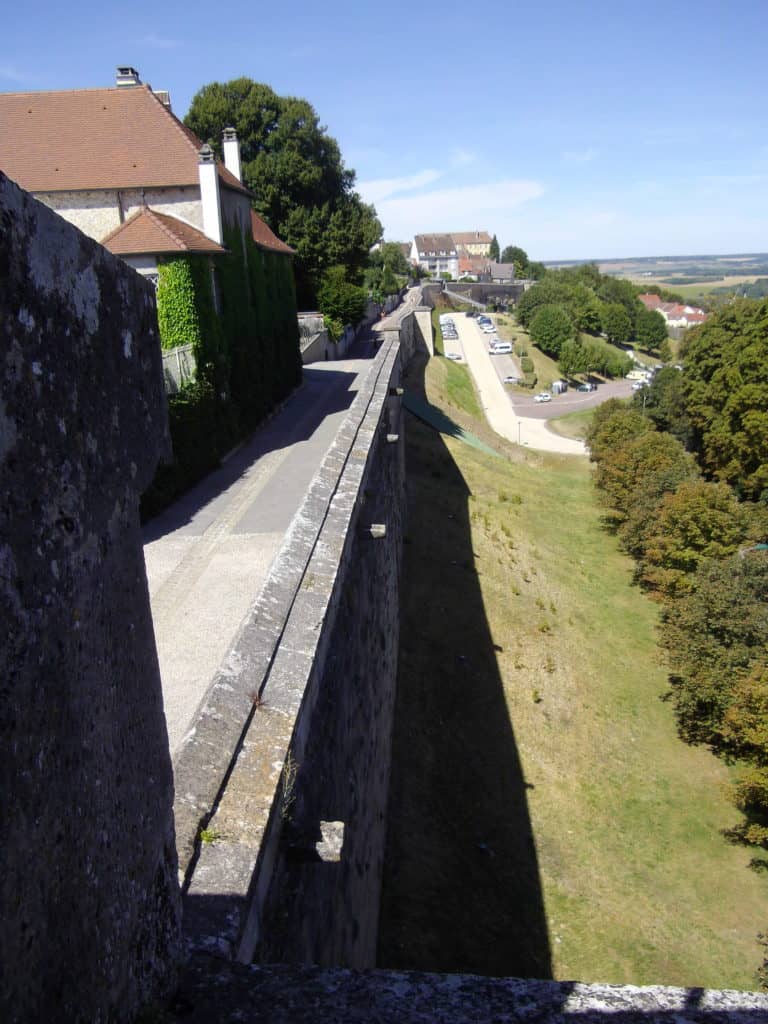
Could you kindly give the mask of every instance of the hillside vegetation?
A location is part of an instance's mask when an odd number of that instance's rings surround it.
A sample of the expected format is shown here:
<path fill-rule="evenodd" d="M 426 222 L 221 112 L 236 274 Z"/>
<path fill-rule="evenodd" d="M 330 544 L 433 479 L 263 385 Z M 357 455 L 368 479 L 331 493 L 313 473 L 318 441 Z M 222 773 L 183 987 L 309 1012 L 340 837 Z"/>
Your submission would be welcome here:
<path fill-rule="evenodd" d="M 410 416 L 407 421 L 408 509 L 401 658 L 379 962 L 383 966 L 624 983 L 753 988 L 762 956 L 757 936 L 768 922 L 768 879 L 748 868 L 750 852 L 720 834 L 734 824 L 735 809 L 722 790 L 730 770 L 705 749 L 680 742 L 671 708 L 662 701 L 668 681 L 657 643 L 657 606 L 632 584 L 632 563 L 604 528 L 587 460 L 540 455 L 500 443 L 482 422 L 448 404 L 443 360 L 433 360 L 425 372 L 428 397 L 501 452 L 497 459 L 438 435 Z"/>

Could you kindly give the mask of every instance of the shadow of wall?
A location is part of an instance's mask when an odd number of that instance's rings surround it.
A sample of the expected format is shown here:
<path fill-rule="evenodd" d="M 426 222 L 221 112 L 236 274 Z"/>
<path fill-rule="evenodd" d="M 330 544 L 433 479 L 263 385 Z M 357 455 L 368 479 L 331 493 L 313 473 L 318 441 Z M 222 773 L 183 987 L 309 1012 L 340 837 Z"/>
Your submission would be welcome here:
<path fill-rule="evenodd" d="M 551 978 L 551 960 L 534 837 L 527 808 L 526 785 L 505 700 L 479 582 L 479 572 L 472 547 L 467 484 L 440 435 L 406 413 L 407 522 L 401 611 L 401 643 L 378 964 L 382 967 L 540 978 Z M 424 359 L 415 359 L 405 380 L 406 388 L 424 396 Z"/>

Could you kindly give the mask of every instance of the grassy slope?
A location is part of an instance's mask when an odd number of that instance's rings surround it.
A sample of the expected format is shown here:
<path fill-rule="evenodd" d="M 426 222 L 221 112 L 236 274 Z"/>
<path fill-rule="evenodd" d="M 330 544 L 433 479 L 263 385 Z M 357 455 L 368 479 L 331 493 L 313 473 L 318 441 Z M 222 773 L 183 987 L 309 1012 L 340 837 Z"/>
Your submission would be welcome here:
<path fill-rule="evenodd" d="M 711 755 L 678 742 L 670 708 L 660 700 L 666 684 L 653 639 L 657 608 L 630 585 L 630 563 L 602 530 L 586 463 L 508 448 L 509 458 L 496 460 L 436 435 L 409 417 L 407 430 L 410 498 L 400 682 L 380 950 L 381 965 L 606 981 L 750 988 L 761 956 L 755 938 L 768 922 L 768 881 L 748 870 L 749 853 L 726 843 L 719 833 L 736 815 L 719 790 L 727 771 Z M 431 401 L 445 402 L 437 359 L 428 370 Z"/>

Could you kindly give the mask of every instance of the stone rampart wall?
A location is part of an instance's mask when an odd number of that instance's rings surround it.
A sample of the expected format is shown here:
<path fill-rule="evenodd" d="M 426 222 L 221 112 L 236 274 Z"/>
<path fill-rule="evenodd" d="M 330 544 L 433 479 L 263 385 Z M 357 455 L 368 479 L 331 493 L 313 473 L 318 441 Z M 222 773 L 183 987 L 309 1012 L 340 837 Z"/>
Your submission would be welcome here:
<path fill-rule="evenodd" d="M 238 959 L 285 957 L 292 960 L 367 966 L 374 964 L 389 771 L 391 722 L 399 635 L 399 579 L 404 476 L 400 397 L 396 394 L 400 363 L 397 331 L 386 334 L 346 419 L 317 474 L 260 597 L 213 684 L 176 761 L 176 818 L 181 862 L 186 866 L 185 928 L 194 947 L 219 949 Z"/>
<path fill-rule="evenodd" d="M 427 306 L 418 306 L 404 316 L 401 321 L 400 336 L 404 365 L 408 364 L 413 357 L 419 353 L 431 356 L 434 355 L 434 343 L 431 319 L 431 309 Z"/>
<path fill-rule="evenodd" d="M 0 791 L 3 803 L 3 839 L 0 845 L 0 1017 L 4 1021 L 131 1021 L 143 1004 L 163 994 L 173 982 L 180 945 L 180 910 L 172 816 L 173 783 L 139 528 L 138 500 L 167 445 L 167 420 L 153 288 L 138 275 L 0 174 L 0 627 Z"/>

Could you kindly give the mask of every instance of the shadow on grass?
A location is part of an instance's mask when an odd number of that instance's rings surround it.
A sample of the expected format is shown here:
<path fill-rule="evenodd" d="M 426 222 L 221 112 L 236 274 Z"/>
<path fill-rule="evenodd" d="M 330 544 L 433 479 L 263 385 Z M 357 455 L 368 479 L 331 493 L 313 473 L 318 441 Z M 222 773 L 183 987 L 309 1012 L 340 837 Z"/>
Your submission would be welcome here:
<path fill-rule="evenodd" d="M 482 598 L 471 540 L 468 487 L 439 433 L 409 416 L 406 429 L 408 503 L 401 615 L 401 644 L 378 963 L 382 967 L 551 979 L 551 958 L 534 840 L 527 808 L 526 789 Z M 422 364 L 411 371 L 405 387 L 424 397 Z"/>

